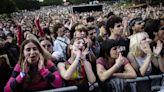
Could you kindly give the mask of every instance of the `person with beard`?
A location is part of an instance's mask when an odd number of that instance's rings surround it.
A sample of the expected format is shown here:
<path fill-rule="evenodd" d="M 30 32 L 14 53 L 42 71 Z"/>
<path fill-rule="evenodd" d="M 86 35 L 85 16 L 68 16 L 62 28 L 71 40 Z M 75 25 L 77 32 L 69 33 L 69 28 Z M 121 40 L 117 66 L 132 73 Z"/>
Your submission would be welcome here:
<path fill-rule="evenodd" d="M 62 86 L 62 79 L 59 72 L 58 72 L 57 68 L 54 64 L 51 59 L 51 56 L 47 55 L 46 52 L 45 52 L 37 41 L 32 39 L 24 40 L 20 48 L 20 56 L 18 62 L 14 68 L 13 72 L 5 87 L 4 88 L 4 92 L 28 92 L 35 91 L 44 90 L 52 88 L 57 88 Z"/>
<path fill-rule="evenodd" d="M 100 45 L 98 41 L 97 40 L 97 35 L 95 26 L 91 25 L 93 26 L 89 25 L 91 26 L 88 26 L 87 37 L 87 46 L 89 49 L 89 51 L 93 52 L 96 58 L 100 57 L 99 56 L 100 50 Z"/>

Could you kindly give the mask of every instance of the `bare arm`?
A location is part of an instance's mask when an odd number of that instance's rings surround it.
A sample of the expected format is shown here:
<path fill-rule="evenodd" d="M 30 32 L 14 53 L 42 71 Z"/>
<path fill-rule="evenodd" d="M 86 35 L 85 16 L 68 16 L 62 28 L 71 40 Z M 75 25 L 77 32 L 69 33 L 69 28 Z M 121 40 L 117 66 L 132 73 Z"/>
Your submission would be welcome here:
<path fill-rule="evenodd" d="M 58 68 L 60 73 L 63 79 L 64 77 L 65 80 L 69 80 L 71 77 L 73 73 L 76 69 L 79 62 L 79 60 L 75 59 L 75 60 L 66 71 L 65 66 L 65 64 L 63 63 L 58 63 Z"/>
<path fill-rule="evenodd" d="M 98 76 L 101 81 L 104 81 L 110 78 L 111 76 L 112 78 L 113 72 L 114 74 L 117 70 L 117 68 L 116 64 L 111 67 L 110 69 L 106 70 L 103 65 L 99 64 L 96 65 L 97 69 L 97 72 Z"/>
<path fill-rule="evenodd" d="M 86 61 L 82 61 L 84 62 L 84 66 L 85 70 L 88 80 L 90 83 L 94 83 L 96 80 L 96 78 L 93 72 L 92 67 L 90 63 L 91 62 Z"/>
<path fill-rule="evenodd" d="M 131 63 L 129 63 L 125 65 L 124 68 L 125 69 L 124 73 L 114 73 L 113 76 L 114 76 L 125 79 L 136 78 L 137 76 L 134 70 L 130 64 Z"/>

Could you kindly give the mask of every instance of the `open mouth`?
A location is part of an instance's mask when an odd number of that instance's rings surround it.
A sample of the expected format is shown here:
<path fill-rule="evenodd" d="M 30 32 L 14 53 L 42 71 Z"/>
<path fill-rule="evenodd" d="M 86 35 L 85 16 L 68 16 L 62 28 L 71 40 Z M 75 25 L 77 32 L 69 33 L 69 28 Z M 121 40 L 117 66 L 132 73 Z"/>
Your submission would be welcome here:
<path fill-rule="evenodd" d="M 32 61 L 33 60 L 35 59 L 35 56 L 32 56 L 30 57 Z"/>
<path fill-rule="evenodd" d="M 80 48 L 78 49 L 81 51 L 84 49 Z"/>

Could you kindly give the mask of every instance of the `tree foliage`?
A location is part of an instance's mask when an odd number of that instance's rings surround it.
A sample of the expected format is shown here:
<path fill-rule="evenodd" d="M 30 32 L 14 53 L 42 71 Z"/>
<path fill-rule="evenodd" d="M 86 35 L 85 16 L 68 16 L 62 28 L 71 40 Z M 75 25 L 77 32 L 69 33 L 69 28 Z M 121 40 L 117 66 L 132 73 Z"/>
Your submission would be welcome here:
<path fill-rule="evenodd" d="M 16 7 L 13 1 L 11 0 L 1 0 L 0 7 L 0 11 L 1 15 L 3 13 L 9 13 L 15 11 L 16 11 Z"/>
<path fill-rule="evenodd" d="M 63 0 L 44 0 L 42 3 L 42 5 L 61 5 L 63 2 Z"/>
<path fill-rule="evenodd" d="M 40 8 L 40 4 L 39 1 L 35 0 L 13 0 L 16 4 L 16 5 L 19 10 L 28 9 L 26 10 L 39 9 Z"/>

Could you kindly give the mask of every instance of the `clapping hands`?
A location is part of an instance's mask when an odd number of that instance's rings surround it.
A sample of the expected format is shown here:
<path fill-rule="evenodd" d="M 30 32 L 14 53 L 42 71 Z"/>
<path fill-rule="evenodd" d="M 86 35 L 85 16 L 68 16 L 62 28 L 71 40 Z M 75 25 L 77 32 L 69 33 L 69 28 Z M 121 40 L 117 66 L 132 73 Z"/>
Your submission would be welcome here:
<path fill-rule="evenodd" d="M 160 53 L 162 49 L 163 45 L 163 44 L 159 39 L 157 42 L 156 48 L 154 45 L 153 49 L 153 53 L 158 56 Z"/>

